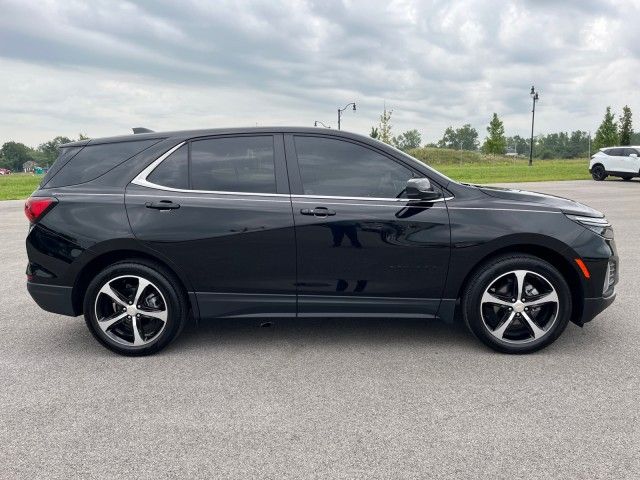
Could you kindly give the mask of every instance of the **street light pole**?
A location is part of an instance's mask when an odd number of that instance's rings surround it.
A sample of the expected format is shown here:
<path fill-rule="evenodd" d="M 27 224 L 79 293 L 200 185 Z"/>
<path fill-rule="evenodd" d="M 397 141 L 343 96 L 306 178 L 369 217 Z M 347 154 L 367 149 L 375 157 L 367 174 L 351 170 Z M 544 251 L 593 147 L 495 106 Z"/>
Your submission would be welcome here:
<path fill-rule="evenodd" d="M 338 108 L 338 130 L 342 129 L 341 128 L 341 118 L 342 112 L 346 110 L 348 107 L 352 105 L 353 107 L 353 111 L 356 111 L 356 106 L 355 102 L 352 102 L 348 104 L 343 108 L 342 109 Z"/>
<path fill-rule="evenodd" d="M 532 116 L 531 139 L 530 147 L 530 151 L 529 166 L 532 166 L 533 144 L 534 138 L 534 126 L 535 112 L 535 108 L 536 102 L 539 98 L 538 92 L 534 90 L 536 89 L 532 85 L 530 93 L 533 101 Z"/>

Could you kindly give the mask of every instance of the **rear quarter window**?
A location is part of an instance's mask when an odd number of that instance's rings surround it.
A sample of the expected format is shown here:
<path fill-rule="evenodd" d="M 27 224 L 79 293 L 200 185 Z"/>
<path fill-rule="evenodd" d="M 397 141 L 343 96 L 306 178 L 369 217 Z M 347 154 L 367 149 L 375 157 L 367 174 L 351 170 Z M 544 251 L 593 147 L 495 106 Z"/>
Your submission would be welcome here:
<path fill-rule="evenodd" d="M 49 180 L 55 176 L 57 172 L 65 166 L 67 162 L 71 160 L 83 147 L 81 146 L 76 146 L 74 147 L 65 147 L 61 148 L 58 156 L 43 178 L 41 185 L 45 185 Z"/>
<path fill-rule="evenodd" d="M 86 146 L 57 170 L 44 185 L 48 188 L 60 187 L 85 183 L 95 179 L 120 164 L 161 140 L 162 139 L 143 140 L 91 145 Z"/>

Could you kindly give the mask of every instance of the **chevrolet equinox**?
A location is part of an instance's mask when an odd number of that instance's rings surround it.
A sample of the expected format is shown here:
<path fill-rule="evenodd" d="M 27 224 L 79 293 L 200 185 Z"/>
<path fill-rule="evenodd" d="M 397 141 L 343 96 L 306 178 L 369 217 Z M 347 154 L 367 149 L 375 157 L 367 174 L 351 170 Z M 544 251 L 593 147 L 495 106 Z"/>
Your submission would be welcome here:
<path fill-rule="evenodd" d="M 618 275 L 618 259 L 611 226 L 600 212 L 571 200 L 531 192 L 457 183 L 403 152 L 368 137 L 334 130 L 278 127 L 141 133 L 111 138 L 85 140 L 64 145 L 58 158 L 24 206 L 30 225 L 27 240 L 27 290 L 43 310 L 74 317 L 83 314 L 89 330 L 101 344 L 121 354 L 140 355 L 158 352 L 177 336 L 187 319 L 266 317 L 366 317 L 440 319 L 448 323 L 460 315 L 475 337 L 499 352 L 522 353 L 538 350 L 555 341 L 570 321 L 582 326 L 613 302 Z"/>

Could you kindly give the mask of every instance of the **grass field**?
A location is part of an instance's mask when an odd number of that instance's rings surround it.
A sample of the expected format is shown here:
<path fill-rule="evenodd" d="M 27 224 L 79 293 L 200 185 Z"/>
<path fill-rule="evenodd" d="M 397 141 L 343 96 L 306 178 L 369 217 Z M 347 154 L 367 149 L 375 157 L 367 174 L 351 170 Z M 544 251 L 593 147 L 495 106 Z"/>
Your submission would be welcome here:
<path fill-rule="evenodd" d="M 558 160 L 544 160 L 534 161 L 533 166 L 529 167 L 527 160 L 518 159 L 514 161 L 510 160 L 481 163 L 474 163 L 458 165 L 430 163 L 432 167 L 453 179 L 463 182 L 474 183 L 523 182 L 559 180 L 575 180 L 591 178 L 588 169 L 588 161 L 572 159 Z"/>
<path fill-rule="evenodd" d="M 42 179 L 42 175 L 38 176 L 32 174 L 14 173 L 13 174 L 0 176 L 0 200 L 25 199 L 35 190 Z"/>
<path fill-rule="evenodd" d="M 410 153 L 437 170 L 454 179 L 462 182 L 475 183 L 518 182 L 536 181 L 589 179 L 588 160 L 584 159 L 540 160 L 534 160 L 534 165 L 529 167 L 525 158 L 512 159 L 507 157 L 491 157 L 472 152 L 463 152 L 441 149 L 417 149 Z M 37 187 L 43 176 L 28 174 L 18 173 L 0 177 L 0 200 L 19 199 L 27 198 Z"/>

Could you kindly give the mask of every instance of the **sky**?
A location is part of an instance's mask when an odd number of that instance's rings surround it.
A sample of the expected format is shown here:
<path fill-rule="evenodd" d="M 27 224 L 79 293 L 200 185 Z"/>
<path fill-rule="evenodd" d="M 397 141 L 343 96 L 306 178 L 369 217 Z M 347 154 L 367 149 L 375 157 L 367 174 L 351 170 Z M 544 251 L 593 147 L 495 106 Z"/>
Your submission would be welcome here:
<path fill-rule="evenodd" d="M 640 0 L 575 0 L 287 1 L 160 0 L 150 1 L 0 0 L 0 143 L 13 139 L 33 146 L 59 135 L 75 137 L 81 132 L 93 137 L 130 133 L 132 127 L 143 126 L 157 131 L 235 126 L 299 125 L 311 127 L 316 119 L 337 128 L 337 108 L 356 101 L 357 110 L 344 112 L 342 128 L 367 135 L 385 106 L 392 111 L 393 134 L 416 128 L 428 143 L 441 138 L 445 128 L 471 123 L 484 139 L 486 126 L 494 111 L 504 120 L 507 135 L 531 135 L 531 85 L 535 85 L 541 97 L 536 107 L 536 133 L 596 129 L 608 104 L 618 116 L 626 103 L 636 112 L 636 129 L 640 131 Z"/>

